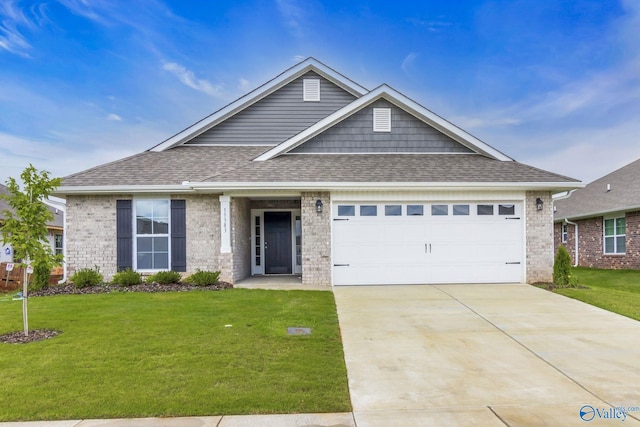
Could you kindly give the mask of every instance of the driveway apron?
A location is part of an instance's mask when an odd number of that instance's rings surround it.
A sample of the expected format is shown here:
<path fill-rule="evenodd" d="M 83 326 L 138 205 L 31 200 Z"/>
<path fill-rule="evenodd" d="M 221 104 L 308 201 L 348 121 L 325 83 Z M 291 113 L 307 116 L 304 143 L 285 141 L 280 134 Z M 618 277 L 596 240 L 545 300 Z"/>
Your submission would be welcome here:
<path fill-rule="evenodd" d="M 354 414 L 358 427 L 399 425 L 415 426 L 446 425 L 508 426 L 605 425 L 640 425 L 640 322 L 561 296 L 527 285 L 408 285 L 404 286 L 358 286 L 334 288 L 343 342 Z"/>

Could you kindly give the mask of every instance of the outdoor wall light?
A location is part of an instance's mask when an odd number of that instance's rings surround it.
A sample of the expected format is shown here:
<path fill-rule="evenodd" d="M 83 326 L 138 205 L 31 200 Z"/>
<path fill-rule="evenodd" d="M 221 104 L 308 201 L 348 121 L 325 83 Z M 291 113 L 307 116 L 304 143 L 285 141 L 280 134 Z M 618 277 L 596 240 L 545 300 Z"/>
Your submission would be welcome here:
<path fill-rule="evenodd" d="M 318 199 L 315 204 L 316 208 L 316 212 L 318 213 L 322 213 L 323 211 L 323 202 L 319 199 Z"/>
<path fill-rule="evenodd" d="M 543 209 L 543 201 L 542 199 L 538 197 L 536 200 L 536 208 L 539 212 L 540 211 Z"/>

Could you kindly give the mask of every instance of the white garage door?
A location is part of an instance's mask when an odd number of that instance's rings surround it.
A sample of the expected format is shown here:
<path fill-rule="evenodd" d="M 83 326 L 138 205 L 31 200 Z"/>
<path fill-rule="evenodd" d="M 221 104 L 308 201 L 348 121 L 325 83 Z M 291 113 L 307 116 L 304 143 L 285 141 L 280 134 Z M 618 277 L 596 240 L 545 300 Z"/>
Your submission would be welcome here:
<path fill-rule="evenodd" d="M 520 202 L 436 203 L 348 203 L 338 202 L 333 206 L 333 281 L 336 285 L 400 284 L 471 283 L 500 283 L 523 282 L 523 229 L 522 206 Z"/>

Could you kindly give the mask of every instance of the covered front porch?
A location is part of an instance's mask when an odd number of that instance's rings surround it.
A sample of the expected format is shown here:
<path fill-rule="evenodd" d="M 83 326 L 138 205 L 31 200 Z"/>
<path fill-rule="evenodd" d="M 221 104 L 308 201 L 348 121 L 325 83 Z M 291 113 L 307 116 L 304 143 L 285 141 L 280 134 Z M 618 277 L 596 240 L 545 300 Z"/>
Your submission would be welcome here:
<path fill-rule="evenodd" d="M 301 285 L 308 287 L 317 286 L 326 288 L 331 286 L 330 245 L 330 198 L 327 192 L 302 193 L 298 195 L 263 195 L 259 194 L 245 195 L 240 194 L 220 196 L 220 226 L 221 238 L 220 261 L 222 277 L 235 284 L 249 277 L 295 277 Z"/>

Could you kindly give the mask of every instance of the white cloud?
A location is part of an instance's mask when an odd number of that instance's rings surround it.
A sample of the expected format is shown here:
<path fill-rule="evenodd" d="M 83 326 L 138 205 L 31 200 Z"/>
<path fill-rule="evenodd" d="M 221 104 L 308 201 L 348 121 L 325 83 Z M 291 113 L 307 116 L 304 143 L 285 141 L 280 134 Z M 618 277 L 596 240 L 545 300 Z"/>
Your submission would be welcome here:
<path fill-rule="evenodd" d="M 112 113 L 107 116 L 107 120 L 112 121 L 122 121 L 122 117 L 116 114 Z"/>
<path fill-rule="evenodd" d="M 305 9 L 299 5 L 297 0 L 276 0 L 277 7 L 284 19 L 285 24 L 289 27 L 293 35 L 299 37 L 302 32 L 303 22 L 306 18 Z"/>
<path fill-rule="evenodd" d="M 185 85 L 193 89 L 207 94 L 211 96 L 217 97 L 221 96 L 222 86 L 220 85 L 213 85 L 206 80 L 197 78 L 194 73 L 177 63 L 170 62 L 163 64 L 163 69 L 172 73 Z"/>
<path fill-rule="evenodd" d="M 571 129 L 548 136 L 548 142 L 555 148 L 551 150 L 539 150 L 535 153 L 518 160 L 528 164 L 576 178 L 588 183 L 640 158 L 640 145 L 637 141 L 640 134 L 640 123 L 634 122 L 626 122 L 610 127 L 603 127 L 596 130 L 590 129 Z M 539 142 L 537 137 L 525 136 L 525 143 L 535 146 Z"/>
<path fill-rule="evenodd" d="M 425 27 L 428 31 L 432 32 L 437 33 L 452 27 L 452 23 L 448 21 L 440 20 L 440 21 L 417 19 L 415 18 L 411 18 L 407 20 L 416 26 Z"/>
<path fill-rule="evenodd" d="M 240 91 L 245 92 L 249 90 L 250 88 L 250 83 L 247 79 L 241 78 L 238 81 L 238 88 Z"/>
<path fill-rule="evenodd" d="M 23 10 L 18 7 L 15 1 L 11 0 L 5 0 L 0 5 L 0 48 L 17 55 L 28 57 L 27 51 L 32 47 L 18 27 L 26 27 L 32 30 L 35 26 L 29 18 L 25 14 Z"/>
<path fill-rule="evenodd" d="M 95 8 L 105 8 L 107 4 L 101 0 L 85 1 L 87 0 L 58 0 L 59 2 L 73 13 L 77 15 L 93 21 L 104 24 L 108 23 L 104 16 L 96 12 Z"/>
<path fill-rule="evenodd" d="M 402 71 L 406 73 L 407 74 L 409 74 L 410 68 L 418 57 L 419 55 L 418 53 L 412 52 L 406 56 L 402 62 L 401 67 Z"/>

